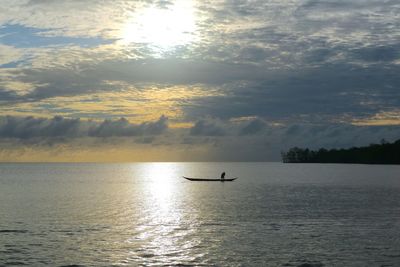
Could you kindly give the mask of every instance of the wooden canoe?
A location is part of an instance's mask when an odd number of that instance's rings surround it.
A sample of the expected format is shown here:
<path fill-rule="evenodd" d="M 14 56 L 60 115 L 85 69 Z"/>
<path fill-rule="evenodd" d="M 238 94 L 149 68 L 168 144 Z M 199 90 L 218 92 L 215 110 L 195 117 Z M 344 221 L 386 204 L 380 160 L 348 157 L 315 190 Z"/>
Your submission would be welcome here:
<path fill-rule="evenodd" d="M 184 178 L 190 181 L 221 181 L 219 182 L 233 181 L 237 179 L 237 177 L 233 178 L 227 178 L 223 179 L 219 178 L 215 179 L 211 178 L 212 179 L 208 178 L 192 178 L 183 176 L 183 178 Z"/>

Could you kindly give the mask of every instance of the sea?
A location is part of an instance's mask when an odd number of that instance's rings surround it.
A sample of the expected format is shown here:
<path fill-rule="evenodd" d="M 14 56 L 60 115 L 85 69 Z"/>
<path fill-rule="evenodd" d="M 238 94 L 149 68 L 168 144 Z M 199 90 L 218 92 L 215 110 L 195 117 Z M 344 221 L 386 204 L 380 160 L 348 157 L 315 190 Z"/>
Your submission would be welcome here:
<path fill-rule="evenodd" d="M 294 266 L 305 267 L 328 266 L 400 266 L 400 166 L 388 165 L 319 164 L 247 163 L 172 163 L 132 163 L 114 164 L 92 163 L 30 163 L 0 164 L 0 266 L 246 266 Z M 224 170 L 226 177 L 239 177 L 234 182 L 193 182 L 181 177 L 218 178 Z"/>

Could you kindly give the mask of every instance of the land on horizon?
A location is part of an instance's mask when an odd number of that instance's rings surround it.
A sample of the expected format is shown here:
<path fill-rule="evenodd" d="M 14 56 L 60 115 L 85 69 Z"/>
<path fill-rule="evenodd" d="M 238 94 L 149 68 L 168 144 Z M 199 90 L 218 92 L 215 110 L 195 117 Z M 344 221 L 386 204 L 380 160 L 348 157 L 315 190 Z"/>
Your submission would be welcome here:
<path fill-rule="evenodd" d="M 329 150 L 322 148 L 318 150 L 312 150 L 295 147 L 286 152 L 282 152 L 282 161 L 285 163 L 348 163 L 371 164 L 400 164 L 400 139 L 392 143 L 389 143 L 383 139 L 380 144 L 373 144 L 363 147 L 354 147 L 346 149 L 331 149 Z"/>

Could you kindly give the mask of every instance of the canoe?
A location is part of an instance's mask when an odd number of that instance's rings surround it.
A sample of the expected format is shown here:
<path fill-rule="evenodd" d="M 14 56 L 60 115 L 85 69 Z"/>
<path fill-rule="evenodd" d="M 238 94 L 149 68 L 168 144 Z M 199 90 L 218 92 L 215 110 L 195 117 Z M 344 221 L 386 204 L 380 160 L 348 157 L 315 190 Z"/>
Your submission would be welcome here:
<path fill-rule="evenodd" d="M 183 176 L 183 178 L 184 178 L 190 181 L 218 181 L 222 182 L 229 181 L 233 181 L 237 179 L 237 177 L 233 178 L 229 178 L 221 179 L 220 178 L 216 179 L 200 178 L 192 178 Z"/>

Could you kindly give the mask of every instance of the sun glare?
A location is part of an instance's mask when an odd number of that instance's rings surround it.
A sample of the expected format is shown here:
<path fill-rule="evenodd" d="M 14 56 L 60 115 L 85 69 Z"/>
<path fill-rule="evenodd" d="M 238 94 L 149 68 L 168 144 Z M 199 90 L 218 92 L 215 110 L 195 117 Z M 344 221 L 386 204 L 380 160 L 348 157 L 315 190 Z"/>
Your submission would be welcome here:
<path fill-rule="evenodd" d="M 171 195 L 173 191 L 172 185 L 175 184 L 170 180 L 173 180 L 180 176 L 177 174 L 176 163 L 166 163 L 159 162 L 161 163 L 145 164 L 145 168 L 144 171 L 150 182 L 149 185 L 150 185 L 149 189 L 157 200 L 163 203 L 169 202 L 165 200 L 167 200 Z"/>
<path fill-rule="evenodd" d="M 135 12 L 125 25 L 121 32 L 121 42 L 126 45 L 133 43 L 143 43 L 152 45 L 163 49 L 167 49 L 179 45 L 184 45 L 193 41 L 196 28 L 194 7 L 192 1 L 178 1 L 172 5 L 162 8 L 154 6 L 149 7 L 145 7 Z"/>

